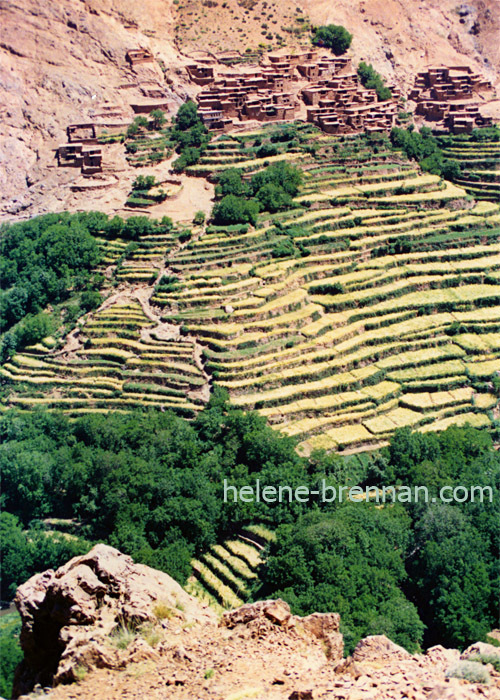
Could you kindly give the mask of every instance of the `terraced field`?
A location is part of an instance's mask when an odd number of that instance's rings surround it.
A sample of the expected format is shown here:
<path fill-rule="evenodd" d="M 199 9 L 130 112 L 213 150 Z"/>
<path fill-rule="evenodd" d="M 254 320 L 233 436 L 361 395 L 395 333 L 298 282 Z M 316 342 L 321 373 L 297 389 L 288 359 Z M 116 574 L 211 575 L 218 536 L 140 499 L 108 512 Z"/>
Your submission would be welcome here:
<path fill-rule="evenodd" d="M 467 191 L 477 199 L 484 199 L 500 202 L 500 142 L 491 140 L 477 141 L 466 135 L 442 138 L 444 155 L 448 158 L 458 161 L 462 170 L 462 176 L 455 181 L 459 186 L 463 186 Z"/>
<path fill-rule="evenodd" d="M 396 428 L 407 425 L 427 431 L 452 421 L 486 425 L 491 421 L 486 412 L 497 404 L 486 384 L 492 373 L 500 369 L 499 337 L 500 323 L 500 208 L 492 202 L 473 202 L 464 189 L 420 171 L 383 145 L 374 148 L 365 138 L 313 137 L 304 130 L 302 142 L 315 141 L 318 156 L 285 154 L 304 170 L 305 182 L 292 210 L 274 215 L 261 214 L 257 227 L 209 227 L 205 234 L 171 257 L 169 262 L 181 285 L 171 294 L 157 294 L 152 301 L 164 308 L 164 318 L 181 325 L 184 332 L 197 337 L 205 347 L 206 369 L 218 383 L 228 389 L 233 403 L 245 409 L 257 409 L 273 426 L 297 438 L 304 453 L 319 447 L 341 450 L 367 449 L 385 443 Z M 235 164 L 251 174 L 263 166 L 260 158 L 250 159 L 255 135 L 239 136 L 230 147 L 230 136 L 212 142 L 211 173 Z M 291 241 L 294 254 L 278 258 L 281 242 Z"/>
<path fill-rule="evenodd" d="M 207 378 L 197 358 L 198 351 L 193 340 L 181 338 L 177 329 L 160 324 L 148 300 L 165 256 L 175 242 L 175 234 L 144 236 L 140 244 L 119 240 L 100 240 L 104 253 L 102 273 L 111 268 L 119 286 L 96 312 L 86 315 L 72 332 L 58 344 L 52 339 L 48 339 L 17 354 L 0 368 L 0 374 L 12 389 L 5 405 L 27 410 L 37 406 L 59 409 L 72 416 L 88 412 L 127 411 L 136 406 L 170 409 L 186 417 L 193 417 L 203 406 L 208 394 Z"/>
<path fill-rule="evenodd" d="M 406 425 L 422 430 L 436 430 L 456 421 L 488 426 L 497 408 L 490 377 L 500 370 L 500 205 L 491 201 L 476 201 L 464 188 L 424 173 L 391 149 L 389 142 L 371 137 L 332 137 L 315 132 L 310 125 L 300 125 L 292 142 L 281 142 L 277 127 L 212 139 L 201 163 L 188 169 L 194 174 L 205 173 L 213 179 L 227 166 L 241 167 L 247 177 L 276 160 L 285 159 L 303 169 L 304 183 L 290 210 L 275 214 L 261 213 L 256 226 L 207 226 L 179 246 L 177 231 L 162 237 L 146 237 L 131 250 L 125 241 L 105 242 L 105 266 L 113 267 L 121 290 L 85 321 L 79 335 L 58 348 L 40 344 L 13 358 L 1 371 L 14 387 L 7 403 L 25 408 L 42 403 L 74 414 L 88 410 L 127 409 L 134 405 L 172 408 L 191 416 L 208 398 L 212 380 L 228 389 L 233 405 L 260 411 L 276 429 L 296 438 L 304 454 L 320 447 L 347 452 L 375 448 L 386 443 L 395 429 Z M 266 159 L 259 157 L 259 147 L 272 137 L 280 152 Z"/>
<path fill-rule="evenodd" d="M 274 539 L 274 533 L 261 525 L 249 525 L 238 534 L 222 543 L 214 545 L 201 557 L 192 561 L 193 573 L 186 587 L 187 591 L 216 608 L 232 608 L 240 606 L 248 599 L 252 587 L 257 580 L 259 567 L 264 563 L 267 544 Z"/>

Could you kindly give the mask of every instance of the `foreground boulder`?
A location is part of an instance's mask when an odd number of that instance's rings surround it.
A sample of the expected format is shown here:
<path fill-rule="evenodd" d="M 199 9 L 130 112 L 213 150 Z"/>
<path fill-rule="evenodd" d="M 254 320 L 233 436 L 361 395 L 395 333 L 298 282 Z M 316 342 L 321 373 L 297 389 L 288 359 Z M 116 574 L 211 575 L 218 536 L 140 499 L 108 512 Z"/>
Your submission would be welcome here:
<path fill-rule="evenodd" d="M 319 641 L 328 659 L 339 660 L 343 657 L 343 635 L 339 632 L 340 622 L 340 615 L 336 613 L 314 613 L 305 617 L 296 616 L 292 615 L 288 604 L 280 599 L 275 600 L 266 600 L 244 605 L 234 610 L 224 613 L 219 626 L 231 629 L 244 626 L 241 632 L 255 638 L 266 636 L 278 630 L 289 632 L 292 637 L 306 639 L 310 644 L 313 639 Z"/>
<path fill-rule="evenodd" d="M 185 592 L 179 584 L 166 574 L 133 562 L 130 557 L 107 545 L 98 544 L 87 554 L 73 559 L 56 571 L 50 570 L 32 577 L 18 589 L 15 602 L 22 619 L 21 642 L 24 658 L 16 673 L 13 698 L 30 691 L 38 684 L 45 686 L 76 680 L 79 669 L 119 668 L 126 664 L 130 653 L 138 653 L 133 644 L 126 655 L 109 643 L 110 635 L 119 630 L 132 630 L 146 624 L 156 624 L 162 620 L 167 625 L 166 619 L 178 618 L 186 623 L 198 622 L 214 624 L 214 614 Z"/>

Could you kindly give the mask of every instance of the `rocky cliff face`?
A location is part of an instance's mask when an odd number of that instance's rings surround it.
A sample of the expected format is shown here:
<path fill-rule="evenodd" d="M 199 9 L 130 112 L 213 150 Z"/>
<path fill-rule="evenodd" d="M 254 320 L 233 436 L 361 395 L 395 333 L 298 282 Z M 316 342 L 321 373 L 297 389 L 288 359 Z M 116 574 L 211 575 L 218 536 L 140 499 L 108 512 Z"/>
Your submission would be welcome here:
<path fill-rule="evenodd" d="M 179 56 L 173 47 L 173 19 L 171 3 L 148 0 L 138 3 L 128 0 L 90 0 L 83 2 L 65 0 L 43 3 L 32 0 L 8 0 L 0 4 L 0 191 L 5 207 L 12 213 L 19 212 L 29 201 L 30 188 L 55 186 L 62 174 L 54 169 L 54 149 L 66 140 L 65 128 L 69 124 L 94 120 L 95 113 L 107 103 L 128 109 L 130 100 L 141 96 L 140 92 L 129 87 L 137 80 L 125 59 L 127 50 L 142 47 L 149 49 L 168 66 L 170 84 L 164 85 L 172 100 L 180 104 L 186 96 L 182 84 Z"/>
<path fill-rule="evenodd" d="M 30 691 L 36 685 L 48 685 L 74 681 L 80 668 L 121 668 L 137 654 L 146 643 L 140 639 L 125 655 L 109 641 L 134 630 L 147 627 L 168 619 L 184 624 L 201 623 L 208 625 L 215 623 L 215 615 L 207 608 L 203 608 L 169 576 L 145 566 L 134 563 L 131 558 L 106 545 L 97 545 L 87 555 L 74 558 L 56 571 L 49 570 L 30 579 L 18 589 L 15 601 L 22 619 L 21 643 L 24 653 L 24 661 L 17 671 L 14 689 L 15 696 Z"/>
<path fill-rule="evenodd" d="M 99 544 L 86 555 L 73 559 L 60 569 L 36 575 L 19 588 L 15 601 L 22 617 L 21 640 L 25 656 L 16 674 L 14 698 L 41 686 L 52 700 L 142 698 L 150 700 L 169 698 L 208 700 L 251 697 L 269 700 L 324 698 L 350 700 L 400 698 L 415 700 L 500 698 L 500 677 L 491 664 L 481 667 L 492 676 L 488 685 L 446 677 L 447 669 L 480 653 L 500 656 L 500 649 L 486 644 L 474 645 L 461 655 L 458 651 L 435 647 L 422 654 L 412 655 L 383 636 L 372 636 L 360 641 L 352 657 L 343 658 L 343 644 L 338 613 L 313 614 L 306 617 L 293 616 L 287 604 L 280 600 L 258 602 L 227 612 L 218 620 L 214 612 L 191 597 L 169 576 L 138 564 L 111 547 Z"/>

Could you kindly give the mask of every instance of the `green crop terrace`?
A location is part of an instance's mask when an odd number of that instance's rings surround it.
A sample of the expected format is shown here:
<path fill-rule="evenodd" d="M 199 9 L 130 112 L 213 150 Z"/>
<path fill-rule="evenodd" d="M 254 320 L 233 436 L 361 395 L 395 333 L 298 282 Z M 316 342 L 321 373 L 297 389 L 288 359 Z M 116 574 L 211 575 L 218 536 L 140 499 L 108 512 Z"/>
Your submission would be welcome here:
<path fill-rule="evenodd" d="M 494 139 L 477 141 L 467 135 L 462 134 L 454 137 L 450 136 L 441 138 L 443 154 L 446 158 L 453 159 L 460 164 L 462 172 L 456 183 L 477 199 L 490 200 L 500 202 L 500 142 Z"/>
<path fill-rule="evenodd" d="M 277 126 L 213 139 L 198 164 L 187 169 L 189 173 L 214 179 L 227 167 L 240 167 L 248 177 L 269 164 L 284 159 L 303 170 L 303 184 L 290 209 L 275 214 L 261 213 L 256 225 L 208 226 L 182 245 L 174 245 L 175 235 L 142 240 L 115 272 L 121 284 L 145 288 L 158 320 L 152 321 L 138 302 L 107 304 L 83 322 L 84 344 L 65 355 L 41 344 L 15 356 L 1 370 L 13 387 L 7 403 L 26 409 L 42 403 L 75 414 L 87 410 L 126 409 L 132 405 L 167 407 L 193 416 L 207 397 L 201 390 L 209 378 L 228 390 L 232 403 L 244 409 L 257 409 L 276 429 L 296 438 L 305 454 L 319 448 L 351 452 L 385 445 L 395 429 L 406 426 L 424 431 L 441 429 L 454 422 L 488 427 L 498 404 L 490 378 L 500 370 L 500 206 L 494 201 L 496 189 L 449 183 L 424 172 L 391 147 L 387 138 L 325 136 L 307 125 L 298 125 L 294 140 L 269 158 L 258 158 L 258 146 L 277 133 Z M 232 595 L 244 600 L 245 584 L 229 564 L 209 558 L 195 565 L 198 580 L 220 577 L 229 590 L 219 596 L 223 602 Z M 457 158 L 474 150 L 475 157 L 498 158 L 498 144 L 477 143 L 473 149 L 463 138 L 449 146 Z M 105 263 L 110 265 L 123 253 L 120 240 L 107 244 Z M 173 283 L 155 286 L 161 260 Z M 181 338 L 166 340 L 161 328 L 180 328 Z M 194 359 L 193 342 L 202 350 L 203 368 Z"/>

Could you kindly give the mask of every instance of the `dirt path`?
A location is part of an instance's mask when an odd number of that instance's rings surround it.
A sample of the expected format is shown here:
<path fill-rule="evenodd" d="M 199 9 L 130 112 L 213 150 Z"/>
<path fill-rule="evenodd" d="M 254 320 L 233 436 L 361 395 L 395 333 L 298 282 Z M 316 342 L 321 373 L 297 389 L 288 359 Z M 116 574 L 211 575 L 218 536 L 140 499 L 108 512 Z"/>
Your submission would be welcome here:
<path fill-rule="evenodd" d="M 141 329 L 140 338 L 145 342 L 152 342 L 156 339 L 177 342 L 182 341 L 192 344 L 192 359 L 206 382 L 199 388 L 188 391 L 187 395 L 192 399 L 199 399 L 207 403 L 211 395 L 212 379 L 205 369 L 203 358 L 203 347 L 195 336 L 181 334 L 180 325 L 163 320 L 160 309 L 152 304 L 151 300 L 154 293 L 155 283 L 151 284 L 143 283 L 131 284 L 123 282 L 109 295 L 97 309 L 81 317 L 78 322 L 78 326 L 67 334 L 63 347 L 52 353 L 53 356 L 62 356 L 66 361 L 75 357 L 75 351 L 82 349 L 85 332 L 85 324 L 101 313 L 116 305 L 123 306 L 134 302 L 138 302 L 147 318 L 156 325 Z M 158 274 L 158 279 L 165 274 L 174 274 L 169 265 L 169 257 L 186 247 L 189 241 L 184 243 L 179 243 L 171 249 L 164 260 L 158 265 L 158 261 L 151 261 L 151 266 Z M 204 234 L 202 230 L 198 230 L 193 237 L 195 239 Z"/>
<path fill-rule="evenodd" d="M 157 325 L 153 327 L 141 329 L 141 340 L 150 341 L 154 338 L 169 341 L 182 341 L 191 343 L 193 347 L 193 360 L 195 364 L 200 371 L 205 380 L 205 384 L 200 389 L 188 391 L 189 398 L 198 398 L 207 403 L 210 397 L 212 379 L 205 369 L 203 361 L 203 346 L 200 344 L 195 336 L 187 335 L 181 335 L 180 326 L 167 321 L 163 321 L 159 312 L 150 302 L 155 287 L 145 286 L 134 291 L 132 298 L 138 300 L 146 316 Z"/>

